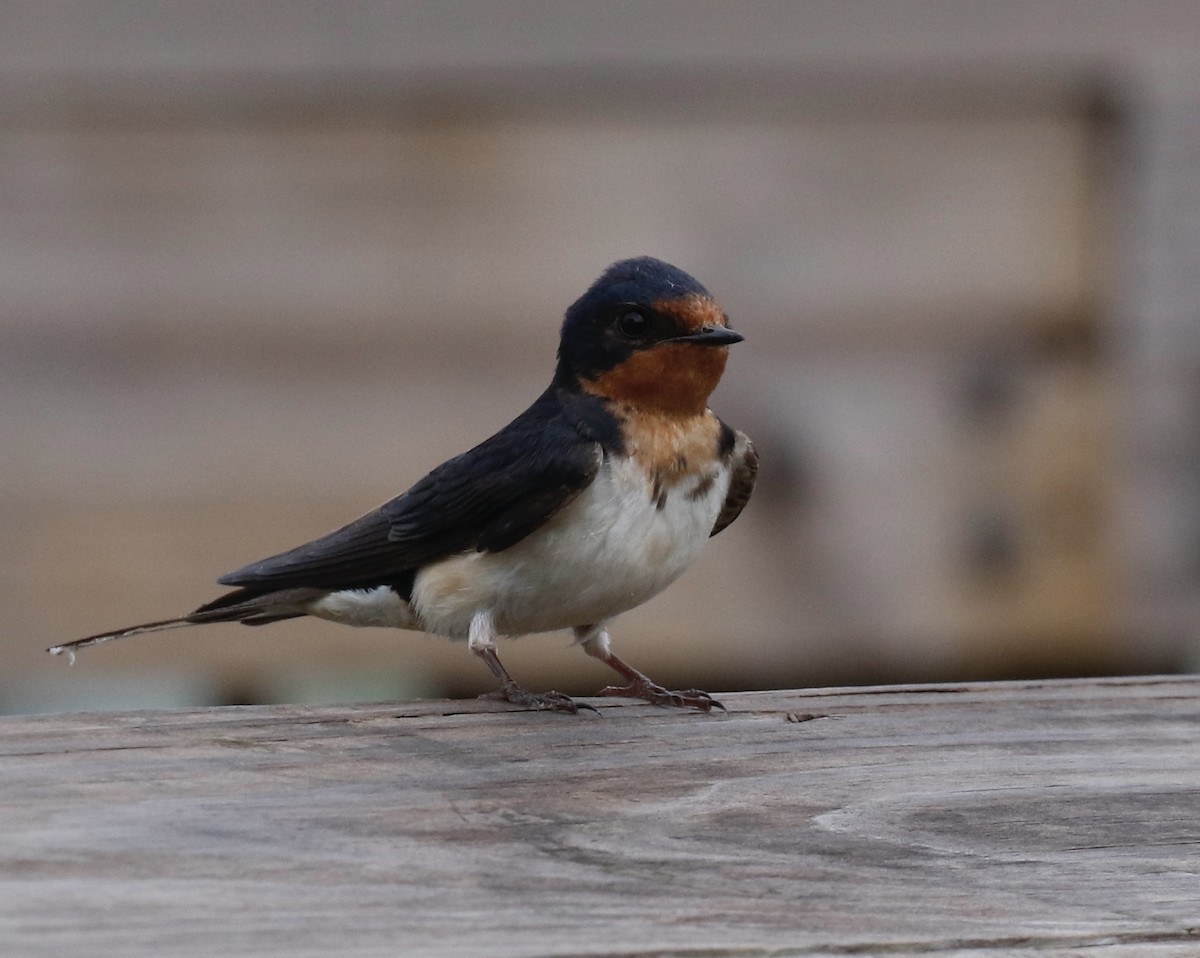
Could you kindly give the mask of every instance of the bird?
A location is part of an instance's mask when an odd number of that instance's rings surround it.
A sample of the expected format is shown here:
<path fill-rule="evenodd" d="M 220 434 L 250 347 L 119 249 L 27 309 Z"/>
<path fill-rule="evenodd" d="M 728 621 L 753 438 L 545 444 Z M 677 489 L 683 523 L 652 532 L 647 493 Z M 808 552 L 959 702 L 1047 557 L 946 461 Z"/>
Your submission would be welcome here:
<path fill-rule="evenodd" d="M 615 261 L 565 312 L 552 382 L 528 408 L 490 438 L 434 469 L 404 493 L 329 534 L 221 576 L 217 582 L 233 589 L 184 615 L 87 636 L 46 650 L 56 656 L 124 637 L 186 626 L 226 622 L 256 626 L 306 616 L 349 625 L 418 630 L 465 642 L 500 682 L 492 697 L 527 708 L 575 713 L 593 708 L 556 691 L 530 692 L 513 679 L 497 655 L 498 638 L 570 629 L 584 652 L 611 667 L 623 681 L 598 693 L 708 712 L 723 705 L 700 689 L 667 690 L 613 653 L 608 627 L 611 620 L 657 596 L 694 562 L 706 541 L 734 523 L 752 495 L 759 457 L 749 437 L 718 419 L 707 404 L 726 367 L 729 347 L 743 340 L 709 291 L 685 271 L 651 256 Z"/>

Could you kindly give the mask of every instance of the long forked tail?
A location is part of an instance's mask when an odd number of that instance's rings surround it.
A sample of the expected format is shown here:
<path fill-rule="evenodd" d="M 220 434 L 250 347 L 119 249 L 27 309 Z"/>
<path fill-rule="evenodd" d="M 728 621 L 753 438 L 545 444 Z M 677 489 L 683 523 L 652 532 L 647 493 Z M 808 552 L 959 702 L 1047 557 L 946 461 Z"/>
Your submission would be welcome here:
<path fill-rule="evenodd" d="M 289 589 L 266 592 L 256 592 L 252 589 L 240 589 L 222 596 L 186 615 L 96 634 L 48 648 L 49 653 L 55 655 L 66 654 L 72 663 L 78 650 L 110 641 L 140 634 L 156 632 L 188 626 L 222 622 L 237 622 L 248 625 L 259 625 L 305 615 L 312 600 L 324 594 L 323 590 L 309 589 Z"/>
<path fill-rule="evenodd" d="M 188 615 L 181 617 L 141 624 L 90 636 L 48 648 L 49 653 L 55 655 L 66 654 L 73 665 L 76 651 L 112 640 L 139 634 L 166 630 L 195 624 Z"/>

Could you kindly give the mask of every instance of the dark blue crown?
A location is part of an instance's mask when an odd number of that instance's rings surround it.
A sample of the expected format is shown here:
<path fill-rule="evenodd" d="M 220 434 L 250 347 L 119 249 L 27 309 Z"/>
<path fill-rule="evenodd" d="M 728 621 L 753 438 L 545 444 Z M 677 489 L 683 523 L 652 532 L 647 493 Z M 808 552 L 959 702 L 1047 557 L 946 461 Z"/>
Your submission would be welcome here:
<path fill-rule="evenodd" d="M 652 257 L 644 256 L 615 262 L 597 279 L 582 297 L 567 310 L 568 323 L 574 314 L 613 304 L 633 303 L 648 304 L 695 294 L 710 296 L 706 288 L 689 274 L 674 266 Z"/>

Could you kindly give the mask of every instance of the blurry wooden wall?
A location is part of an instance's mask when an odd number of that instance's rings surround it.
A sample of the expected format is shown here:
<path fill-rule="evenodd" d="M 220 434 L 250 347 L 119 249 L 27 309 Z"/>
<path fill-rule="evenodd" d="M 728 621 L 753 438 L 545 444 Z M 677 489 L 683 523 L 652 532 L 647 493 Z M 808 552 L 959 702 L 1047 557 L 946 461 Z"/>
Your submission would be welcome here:
<path fill-rule="evenodd" d="M 1186 269 L 1169 265 L 1196 191 L 1176 170 L 1194 88 L 1160 56 L 1182 35 L 1200 39 L 1200 16 L 1168 2 L 1139 8 L 1140 41 L 1128 44 L 1131 7 L 1097 3 L 1088 29 L 1037 4 L 967 4 L 897 3 L 852 18 L 844 4 L 641 5 L 634 24 L 607 5 L 495 4 L 485 24 L 468 4 L 190 4 L 44 4 L 0 9 L 0 584 L 4 597 L 0 708 L 12 711 L 206 701 L 369 699 L 484 690 L 487 671 L 445 640 L 300 622 L 259 630 L 222 626 L 137 639 L 85 653 L 73 670 L 41 653 L 43 646 L 104 628 L 181 612 L 213 596 L 216 575 L 329 530 L 402 490 L 428 469 L 503 425 L 546 385 L 562 311 L 612 259 L 651 252 L 697 274 L 746 334 L 713 405 L 758 440 L 765 465 L 757 500 L 680 583 L 613 629 L 619 650 L 662 682 L 722 688 L 919 678 L 1175 668 L 1188 664 L 1200 541 L 1186 432 L 1162 424 L 1164 403 L 1185 421 L 1196 357 L 1186 303 Z M 610 678 L 562 635 L 522 639 L 504 657 L 525 682 L 586 693 Z"/>

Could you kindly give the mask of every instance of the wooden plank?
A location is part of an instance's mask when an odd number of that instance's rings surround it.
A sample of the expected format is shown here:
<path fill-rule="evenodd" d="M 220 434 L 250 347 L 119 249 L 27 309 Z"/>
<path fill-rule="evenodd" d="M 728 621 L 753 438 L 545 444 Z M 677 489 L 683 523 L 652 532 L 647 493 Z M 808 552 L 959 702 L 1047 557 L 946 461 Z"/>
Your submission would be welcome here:
<path fill-rule="evenodd" d="M 728 694 L 729 716 L 706 716 L 601 700 L 602 717 L 530 713 L 476 700 L 336 708 L 264 707 L 8 718 L 0 721 L 0 952 L 24 956 L 396 955 L 843 955 L 848 954 L 1027 955 L 1177 958 L 1200 955 L 1200 677 Z"/>

